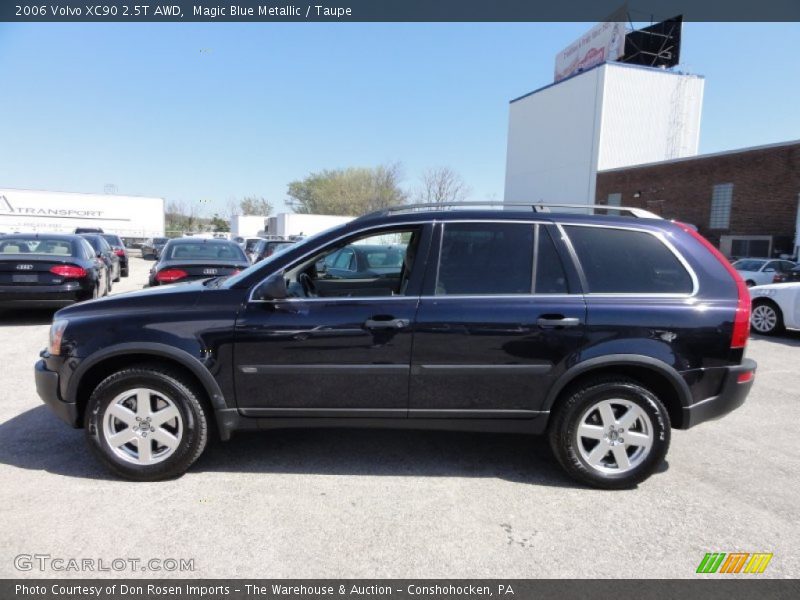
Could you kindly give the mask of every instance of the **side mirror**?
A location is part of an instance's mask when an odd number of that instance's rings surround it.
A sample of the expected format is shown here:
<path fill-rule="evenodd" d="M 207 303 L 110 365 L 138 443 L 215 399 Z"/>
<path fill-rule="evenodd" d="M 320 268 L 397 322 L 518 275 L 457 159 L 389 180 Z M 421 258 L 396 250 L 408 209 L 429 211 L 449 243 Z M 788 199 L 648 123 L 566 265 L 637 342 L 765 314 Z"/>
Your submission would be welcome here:
<path fill-rule="evenodd" d="M 271 275 L 260 284 L 255 291 L 254 297 L 261 300 L 278 300 L 285 299 L 288 295 L 284 271 L 280 271 Z"/>

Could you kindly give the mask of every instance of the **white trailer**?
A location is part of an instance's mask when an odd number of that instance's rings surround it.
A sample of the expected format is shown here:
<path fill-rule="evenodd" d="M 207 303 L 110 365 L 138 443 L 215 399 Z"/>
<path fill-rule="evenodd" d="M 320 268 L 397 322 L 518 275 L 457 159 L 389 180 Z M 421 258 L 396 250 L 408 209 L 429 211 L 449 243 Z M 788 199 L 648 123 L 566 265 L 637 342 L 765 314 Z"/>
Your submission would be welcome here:
<path fill-rule="evenodd" d="M 7 189 L 0 188 L 0 232 L 50 232 L 71 233 L 78 227 L 99 228 L 108 233 L 114 233 L 126 238 L 136 238 L 163 237 L 165 228 L 164 198 L 107 194 L 92 194 L 31 190 Z"/>
<path fill-rule="evenodd" d="M 281 213 L 267 218 L 267 234 L 287 238 L 295 236 L 309 236 L 353 220 L 356 217 L 344 216 L 289 213 Z"/>
<path fill-rule="evenodd" d="M 264 233 L 266 229 L 266 223 L 267 217 L 263 216 L 243 215 L 234 215 L 231 219 L 231 238 L 239 237 L 243 238 L 252 237 L 256 237 Z"/>

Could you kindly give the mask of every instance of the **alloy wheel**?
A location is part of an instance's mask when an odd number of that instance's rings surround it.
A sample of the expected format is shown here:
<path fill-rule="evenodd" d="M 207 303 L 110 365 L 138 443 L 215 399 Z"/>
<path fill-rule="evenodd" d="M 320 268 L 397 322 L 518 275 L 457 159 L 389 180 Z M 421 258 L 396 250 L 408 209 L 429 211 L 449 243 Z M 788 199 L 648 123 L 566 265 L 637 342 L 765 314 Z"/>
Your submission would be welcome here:
<path fill-rule="evenodd" d="M 125 461 L 139 465 L 152 465 L 166 460 L 179 448 L 183 434 L 183 420 L 175 402 L 163 393 L 147 388 L 135 388 L 124 392 L 116 396 L 107 407 L 103 419 L 103 436 L 114 454 Z"/>
<path fill-rule="evenodd" d="M 653 444 L 653 427 L 649 416 L 639 405 L 631 401 L 622 399 L 607 399 L 596 402 L 581 415 L 576 433 L 577 439 L 577 447 L 582 458 L 590 467 L 604 474 L 620 474 L 633 470 L 643 463 L 649 454 Z"/>
<path fill-rule="evenodd" d="M 774 308 L 766 304 L 760 304 L 753 309 L 751 317 L 751 323 L 754 329 L 761 333 L 768 333 L 776 328 L 778 321 L 778 316 Z"/>

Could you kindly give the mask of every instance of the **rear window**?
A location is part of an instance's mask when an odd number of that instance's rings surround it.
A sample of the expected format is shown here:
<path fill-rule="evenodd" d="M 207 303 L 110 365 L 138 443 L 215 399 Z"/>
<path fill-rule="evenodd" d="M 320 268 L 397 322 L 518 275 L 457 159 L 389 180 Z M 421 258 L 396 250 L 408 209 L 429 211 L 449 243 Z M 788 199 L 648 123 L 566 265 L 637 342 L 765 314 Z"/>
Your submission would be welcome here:
<path fill-rule="evenodd" d="M 120 246 L 118 247 L 123 247 L 124 245 L 120 237 L 116 235 L 110 235 L 106 234 L 102 236 L 110 245 Z"/>
<path fill-rule="evenodd" d="M 0 240 L 0 253 L 7 254 L 31 254 L 46 255 L 69 256 L 73 255 L 73 246 L 71 241 L 55 239 L 16 238 Z"/>
<path fill-rule="evenodd" d="M 240 248 L 236 244 L 202 243 L 179 243 L 168 247 L 164 259 L 167 260 L 179 260 L 183 259 L 196 260 L 222 260 L 231 259 L 244 261 L 246 259 Z"/>
<path fill-rule="evenodd" d="M 766 261 L 754 260 L 746 260 L 738 260 L 732 265 L 735 269 L 745 271 L 759 271 Z"/>
<path fill-rule="evenodd" d="M 673 252 L 657 237 L 649 233 L 624 229 L 577 226 L 564 226 L 574 247 L 584 272 L 590 293 L 653 293 L 686 294 L 693 292 L 693 282 L 689 273 Z"/>
<path fill-rule="evenodd" d="M 403 259 L 403 253 L 395 249 L 389 248 L 385 249 L 379 249 L 366 251 L 366 258 L 369 268 L 396 268 L 399 270 L 402 265 Z"/>

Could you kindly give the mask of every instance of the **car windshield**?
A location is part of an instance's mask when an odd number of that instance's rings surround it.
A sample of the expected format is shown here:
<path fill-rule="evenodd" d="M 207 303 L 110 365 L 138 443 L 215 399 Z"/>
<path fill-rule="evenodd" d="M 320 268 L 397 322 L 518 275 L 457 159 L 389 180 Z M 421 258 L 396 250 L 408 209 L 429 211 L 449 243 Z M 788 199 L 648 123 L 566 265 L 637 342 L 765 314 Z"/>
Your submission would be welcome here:
<path fill-rule="evenodd" d="M 5 238 L 0 243 L 0 253 L 7 254 L 27 254 L 50 255 L 68 256 L 73 254 L 72 242 L 67 240 L 41 238 Z"/>
<path fill-rule="evenodd" d="M 228 243 L 181 242 L 172 244 L 167 246 L 164 252 L 163 260 L 236 260 L 245 261 L 246 259 L 242 251 L 236 244 Z"/>
<path fill-rule="evenodd" d="M 743 259 L 737 261 L 733 263 L 733 267 L 738 270 L 745 271 L 757 271 L 764 265 L 766 261 L 762 260 Z"/>

